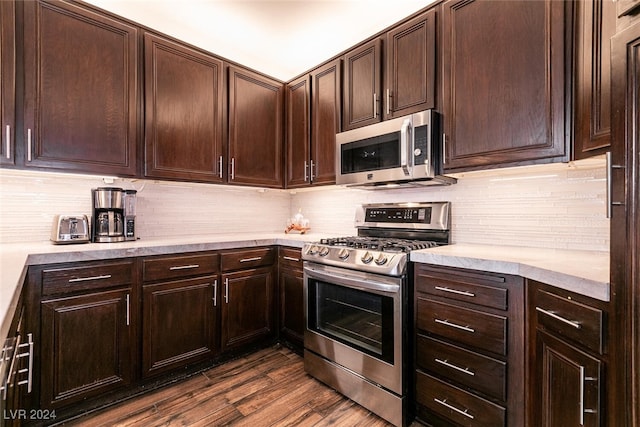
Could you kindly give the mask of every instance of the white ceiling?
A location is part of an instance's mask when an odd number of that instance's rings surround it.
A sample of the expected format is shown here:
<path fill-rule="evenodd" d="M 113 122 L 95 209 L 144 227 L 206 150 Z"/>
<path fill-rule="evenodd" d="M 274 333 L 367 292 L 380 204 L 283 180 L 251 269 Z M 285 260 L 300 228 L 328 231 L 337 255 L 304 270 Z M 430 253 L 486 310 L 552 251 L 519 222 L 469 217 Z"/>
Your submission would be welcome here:
<path fill-rule="evenodd" d="M 306 71 L 433 2 L 435 0 L 84 0 L 89 3 L 157 30 L 226 58 L 286 81 Z"/>

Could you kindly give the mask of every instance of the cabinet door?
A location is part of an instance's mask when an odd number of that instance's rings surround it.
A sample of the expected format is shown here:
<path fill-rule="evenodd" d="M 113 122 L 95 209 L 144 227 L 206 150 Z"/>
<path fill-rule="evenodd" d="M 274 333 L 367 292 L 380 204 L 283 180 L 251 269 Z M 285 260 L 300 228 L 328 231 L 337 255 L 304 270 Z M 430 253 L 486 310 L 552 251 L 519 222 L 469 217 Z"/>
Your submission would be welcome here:
<path fill-rule="evenodd" d="M 138 70 L 138 49 L 137 28 L 77 4 L 41 1 L 24 2 L 25 101 L 24 124 L 25 148 L 24 165 L 96 173 L 136 175 L 136 162 Z"/>
<path fill-rule="evenodd" d="M 640 331 L 640 235 L 640 126 L 640 99 L 638 95 L 640 88 L 640 15 L 635 15 L 629 26 L 612 38 L 612 95 L 613 109 L 612 126 L 611 211 L 610 229 L 611 237 L 611 320 L 609 328 L 611 347 L 611 377 L 607 391 L 608 425 L 640 425 L 640 380 Z M 633 412 L 628 408 L 637 408 Z"/>
<path fill-rule="evenodd" d="M 336 177 L 335 167 L 336 149 L 336 133 L 341 131 L 342 102 L 341 95 L 341 85 L 342 79 L 341 68 L 342 62 L 338 59 L 316 70 L 311 73 L 312 90 L 311 125 L 311 179 L 314 184 L 334 184 Z"/>
<path fill-rule="evenodd" d="M 0 118 L 0 164 L 15 164 L 15 151 L 14 147 L 15 135 L 15 100 L 16 59 L 15 55 L 16 47 L 15 2 L 13 0 L 0 2 Z"/>
<path fill-rule="evenodd" d="M 307 185 L 311 182 L 310 177 L 310 87 L 310 81 L 307 75 L 288 84 L 286 88 L 286 104 L 287 118 L 286 122 L 287 140 L 287 177 L 286 184 L 287 188 L 293 188 Z"/>
<path fill-rule="evenodd" d="M 611 0 L 591 0 L 576 3 L 577 11 L 575 52 L 576 50 L 576 82 L 574 86 L 576 91 L 574 149 L 573 157 L 579 159 L 604 153 L 610 145 L 611 137 L 611 65 L 610 58 L 611 54 L 610 39 L 615 34 L 616 26 L 616 3 Z"/>
<path fill-rule="evenodd" d="M 382 118 L 381 109 L 381 55 L 382 43 L 381 39 L 376 39 L 346 54 L 344 58 L 345 71 L 344 76 L 344 83 L 343 130 L 348 130 L 379 122 Z"/>
<path fill-rule="evenodd" d="M 445 169 L 454 169 L 513 164 L 519 162 L 566 160 L 570 118 L 565 61 L 571 50 L 565 43 L 567 28 L 571 28 L 570 9 L 573 2 L 543 1 L 527 1 L 501 2 L 477 0 L 449 0 L 443 6 L 443 100 L 445 139 Z"/>
<path fill-rule="evenodd" d="M 43 408 L 59 407 L 130 384 L 132 377 L 132 368 L 135 355 L 132 338 L 133 330 L 130 295 L 130 289 L 118 290 L 44 301 L 41 306 L 41 402 Z"/>
<path fill-rule="evenodd" d="M 145 176 L 158 178 L 183 179 L 194 181 L 221 182 L 223 178 L 223 108 L 224 103 L 223 80 L 223 64 L 220 60 L 146 32 L 144 36 L 145 57 Z"/>
<path fill-rule="evenodd" d="M 255 185 L 265 187 L 281 188 L 283 184 L 283 159 L 282 152 L 283 142 L 282 138 L 283 84 L 253 72 L 230 66 L 228 87 L 229 93 L 229 174 L 228 183 Z"/>
<path fill-rule="evenodd" d="M 535 391 L 537 401 L 539 406 L 535 412 L 539 421 L 537 425 L 548 427 L 583 426 L 591 427 L 600 425 L 600 419 L 602 415 L 600 409 L 600 388 L 602 371 L 601 362 L 597 359 L 543 332 L 537 331 L 537 351 Z"/>
<path fill-rule="evenodd" d="M 386 55 L 387 59 L 384 109 L 385 119 L 401 116 L 435 107 L 435 70 L 436 40 L 435 34 L 436 28 L 436 13 L 433 9 L 387 33 Z"/>
<path fill-rule="evenodd" d="M 217 329 L 215 311 L 217 311 L 217 277 L 210 276 L 194 279 L 147 285 L 143 286 L 142 326 L 143 334 L 143 343 L 142 360 L 143 376 L 150 376 L 185 366 L 189 363 L 200 361 L 213 356 L 216 352 L 215 343 L 215 333 Z"/>
<path fill-rule="evenodd" d="M 279 274 L 280 296 L 280 301 L 281 333 L 294 344 L 302 347 L 304 334 L 304 309 L 303 286 L 303 274 L 301 270 L 293 269 L 282 269 Z"/>
<path fill-rule="evenodd" d="M 273 298 L 274 290 L 273 273 L 271 267 L 226 274 L 222 276 L 223 283 L 222 312 L 221 318 L 222 322 L 222 351 L 227 350 L 251 343 L 269 336 L 273 333 Z"/>

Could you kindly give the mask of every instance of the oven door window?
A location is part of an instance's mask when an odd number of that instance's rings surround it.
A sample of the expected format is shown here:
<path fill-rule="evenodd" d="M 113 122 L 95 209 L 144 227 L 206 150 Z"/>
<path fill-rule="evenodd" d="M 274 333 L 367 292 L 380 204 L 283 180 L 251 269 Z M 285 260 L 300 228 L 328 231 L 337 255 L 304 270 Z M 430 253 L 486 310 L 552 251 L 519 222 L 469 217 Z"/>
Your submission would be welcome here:
<path fill-rule="evenodd" d="M 340 148 L 341 152 L 341 173 L 345 174 L 390 169 L 400 167 L 401 158 L 400 151 L 400 131 L 349 143 L 342 144 Z"/>
<path fill-rule="evenodd" d="M 310 279 L 308 325 L 309 329 L 391 364 L 394 362 L 394 341 L 393 337 L 394 325 L 394 317 L 393 310 L 394 302 L 392 297 L 332 284 L 317 280 Z"/>

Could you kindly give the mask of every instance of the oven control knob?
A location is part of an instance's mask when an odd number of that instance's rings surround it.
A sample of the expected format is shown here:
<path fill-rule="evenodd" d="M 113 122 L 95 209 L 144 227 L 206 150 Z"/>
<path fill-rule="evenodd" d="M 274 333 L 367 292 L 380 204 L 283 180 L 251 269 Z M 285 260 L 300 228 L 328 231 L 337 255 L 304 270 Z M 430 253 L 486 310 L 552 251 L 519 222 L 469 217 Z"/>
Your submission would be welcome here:
<path fill-rule="evenodd" d="M 313 245 L 309 248 L 308 253 L 310 255 L 316 255 L 318 253 L 319 249 L 320 248 L 316 245 Z"/>
<path fill-rule="evenodd" d="M 350 253 L 349 249 L 341 248 L 337 255 L 339 259 L 345 260 L 349 257 Z"/>
<path fill-rule="evenodd" d="M 361 257 L 361 261 L 365 264 L 369 264 L 373 259 L 373 255 L 368 251 Z"/>
<path fill-rule="evenodd" d="M 324 257 L 328 255 L 329 253 L 329 248 L 325 246 L 324 246 L 319 249 L 319 255 L 322 257 Z"/>
<path fill-rule="evenodd" d="M 375 262 L 376 264 L 381 266 L 385 264 L 388 261 L 387 256 L 381 253 L 375 260 Z"/>

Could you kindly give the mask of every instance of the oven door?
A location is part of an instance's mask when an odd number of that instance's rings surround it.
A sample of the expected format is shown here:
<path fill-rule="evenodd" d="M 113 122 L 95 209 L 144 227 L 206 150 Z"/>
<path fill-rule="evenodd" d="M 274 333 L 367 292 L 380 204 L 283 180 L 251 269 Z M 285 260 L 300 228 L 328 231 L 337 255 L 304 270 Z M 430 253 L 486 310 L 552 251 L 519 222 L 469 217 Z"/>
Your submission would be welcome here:
<path fill-rule="evenodd" d="M 402 278 L 384 276 L 306 262 L 304 268 L 305 318 L 306 326 L 304 338 L 305 348 L 347 369 L 400 395 L 404 393 L 402 380 L 403 348 L 402 326 L 403 320 Z"/>

